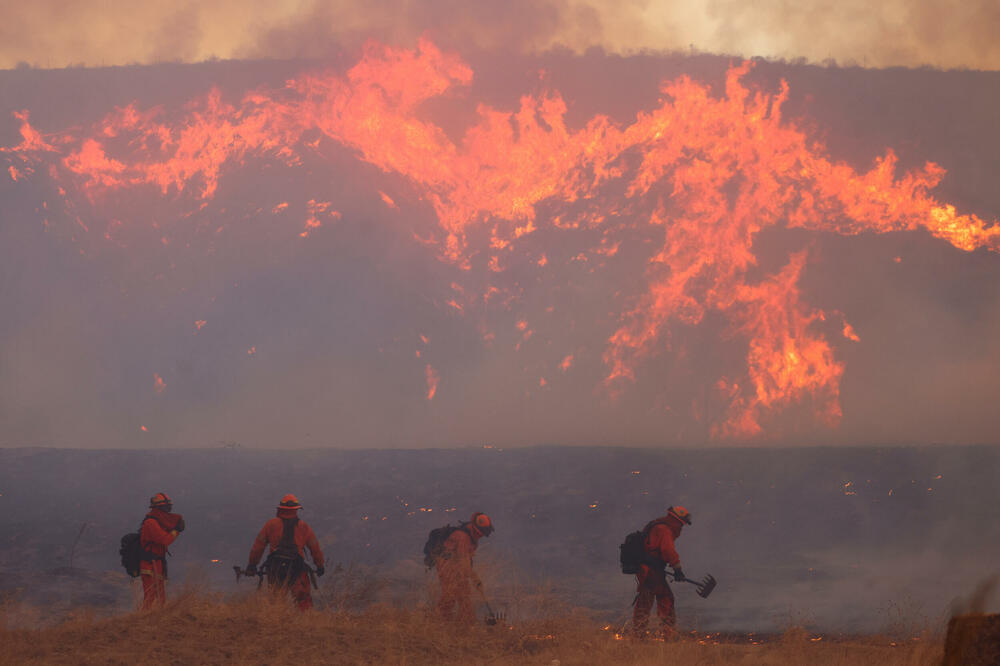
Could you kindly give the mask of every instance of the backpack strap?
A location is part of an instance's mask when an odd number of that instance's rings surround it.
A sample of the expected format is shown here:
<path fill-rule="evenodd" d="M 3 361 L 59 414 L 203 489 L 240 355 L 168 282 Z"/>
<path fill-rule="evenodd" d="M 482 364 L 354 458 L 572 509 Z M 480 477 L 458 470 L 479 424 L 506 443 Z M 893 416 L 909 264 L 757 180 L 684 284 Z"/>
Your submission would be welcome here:
<path fill-rule="evenodd" d="M 139 537 L 140 561 L 149 561 L 162 560 L 166 567 L 166 557 L 153 554 L 142 546 L 142 530 L 146 521 L 156 519 L 150 516 L 146 516 L 140 523 L 140 527 L 138 531 Z"/>
<path fill-rule="evenodd" d="M 661 518 L 653 520 L 646 524 L 642 531 L 647 539 L 653 528 L 661 524 L 666 524 L 666 520 Z"/>
<path fill-rule="evenodd" d="M 283 525 L 283 530 L 281 539 L 278 544 L 276 550 L 288 555 L 294 554 L 299 556 L 299 550 L 295 540 L 295 532 L 300 519 L 296 518 L 281 518 Z"/>
<path fill-rule="evenodd" d="M 651 554 L 644 548 L 644 563 L 648 566 L 665 570 L 666 566 L 666 562 L 656 556 Z M 644 546 L 648 546 L 650 534 L 657 525 L 666 524 L 665 519 L 656 519 L 651 521 L 644 527 L 642 531 L 644 539 Z"/>

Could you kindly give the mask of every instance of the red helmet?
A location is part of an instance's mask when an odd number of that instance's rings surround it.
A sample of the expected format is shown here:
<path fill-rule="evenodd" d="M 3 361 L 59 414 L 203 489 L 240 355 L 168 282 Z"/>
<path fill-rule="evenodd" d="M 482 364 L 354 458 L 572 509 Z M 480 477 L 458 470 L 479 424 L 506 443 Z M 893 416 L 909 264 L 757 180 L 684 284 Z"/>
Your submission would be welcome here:
<path fill-rule="evenodd" d="M 172 506 L 172 500 L 167 494 L 160 492 L 150 498 L 150 508 L 159 508 L 167 510 Z"/>
<path fill-rule="evenodd" d="M 688 525 L 692 525 L 690 512 L 685 508 L 681 506 L 672 506 L 668 508 L 668 516 L 671 516 L 679 521 Z"/>
<path fill-rule="evenodd" d="M 288 509 L 297 510 L 303 508 L 294 494 L 286 494 L 281 500 L 277 508 L 280 509 Z"/>
<path fill-rule="evenodd" d="M 492 522 L 487 514 L 480 512 L 475 512 L 471 517 L 469 523 L 475 527 L 484 536 L 489 536 L 494 530 Z"/>

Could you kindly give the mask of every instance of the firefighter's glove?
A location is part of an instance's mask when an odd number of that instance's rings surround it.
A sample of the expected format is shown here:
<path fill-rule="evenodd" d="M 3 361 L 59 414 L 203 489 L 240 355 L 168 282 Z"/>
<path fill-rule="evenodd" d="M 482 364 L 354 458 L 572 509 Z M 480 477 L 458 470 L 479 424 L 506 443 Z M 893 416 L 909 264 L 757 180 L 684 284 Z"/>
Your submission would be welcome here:
<path fill-rule="evenodd" d="M 315 572 L 318 577 L 322 577 L 324 575 L 325 571 L 325 567 L 321 566 L 317 566 Z"/>
<path fill-rule="evenodd" d="M 173 529 L 179 533 L 183 532 L 185 528 L 185 523 L 183 517 L 180 517 L 177 522 Z"/>
<path fill-rule="evenodd" d="M 254 576 L 258 574 L 256 565 L 252 564 L 248 564 L 245 569 L 243 573 L 247 576 Z"/>
<path fill-rule="evenodd" d="M 673 569 L 673 574 L 675 582 L 681 582 L 686 579 L 682 569 L 679 567 Z"/>

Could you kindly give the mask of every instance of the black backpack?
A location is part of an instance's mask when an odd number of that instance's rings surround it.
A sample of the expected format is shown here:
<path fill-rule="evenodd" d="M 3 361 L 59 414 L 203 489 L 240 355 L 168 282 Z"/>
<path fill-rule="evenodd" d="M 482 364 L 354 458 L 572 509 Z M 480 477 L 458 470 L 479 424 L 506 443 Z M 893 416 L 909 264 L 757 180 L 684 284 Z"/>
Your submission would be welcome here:
<path fill-rule="evenodd" d="M 458 526 L 452 526 L 451 524 L 431 530 L 423 549 L 424 555 L 424 564 L 429 569 L 434 567 L 443 554 L 445 542 L 455 531 L 461 529 L 467 523 L 462 523 Z"/>
<path fill-rule="evenodd" d="M 623 574 L 632 575 L 639 574 L 640 566 L 644 564 L 651 567 L 665 567 L 665 562 L 649 554 L 645 547 L 650 532 L 658 521 L 651 521 L 642 530 L 633 532 L 627 535 L 624 541 L 620 546 L 620 563 Z"/>
<path fill-rule="evenodd" d="M 140 534 L 137 532 L 130 532 L 121 537 L 119 553 L 121 557 L 121 563 L 130 577 L 135 578 L 140 575 L 140 566 L 142 551 L 140 540 Z"/>
<path fill-rule="evenodd" d="M 305 561 L 299 551 L 294 539 L 295 529 L 299 521 L 299 518 L 282 518 L 283 524 L 283 530 L 282 537 L 277 547 L 270 552 L 263 566 L 267 573 L 269 585 L 276 586 L 292 585 L 305 569 Z"/>
<path fill-rule="evenodd" d="M 130 532 L 121 537 L 119 553 L 121 558 L 121 564 L 125 569 L 128 575 L 134 578 L 139 577 L 140 573 L 140 564 L 146 554 L 141 545 L 141 539 L 140 534 L 143 523 L 149 518 L 145 518 L 140 525 L 140 530 L 137 532 Z"/>

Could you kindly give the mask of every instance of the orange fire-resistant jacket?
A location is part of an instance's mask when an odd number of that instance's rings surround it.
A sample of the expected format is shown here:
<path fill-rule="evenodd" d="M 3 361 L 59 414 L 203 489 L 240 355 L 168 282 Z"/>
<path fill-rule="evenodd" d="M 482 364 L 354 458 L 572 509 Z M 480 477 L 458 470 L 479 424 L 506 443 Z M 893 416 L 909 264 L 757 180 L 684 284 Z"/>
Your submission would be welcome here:
<path fill-rule="evenodd" d="M 451 577 L 464 578 L 470 578 L 474 581 L 478 580 L 473 569 L 473 557 L 478 545 L 479 535 L 471 533 L 468 529 L 458 529 L 453 531 L 444 544 L 442 554 L 437 565 L 440 573 Z"/>
<path fill-rule="evenodd" d="M 161 509 L 155 508 L 150 510 L 142 524 L 140 532 L 140 545 L 142 549 L 157 558 L 161 559 L 165 556 L 167 548 L 177 537 L 179 533 L 172 531 L 182 517 L 180 514 L 167 513 Z"/>
<path fill-rule="evenodd" d="M 282 518 L 296 518 L 296 510 L 286 509 L 279 509 L 276 517 L 267 521 L 257 536 L 249 555 L 249 563 L 255 566 L 259 563 L 263 555 L 265 547 L 269 545 L 272 551 L 277 549 L 283 535 L 283 523 Z M 294 540 L 300 555 L 304 558 L 305 554 L 304 549 L 308 548 L 313 561 L 317 567 L 324 567 L 324 557 L 312 528 L 305 522 L 299 519 L 294 534 Z"/>
<path fill-rule="evenodd" d="M 674 544 L 676 538 L 680 536 L 683 525 L 676 519 L 671 516 L 665 516 L 654 521 L 654 525 L 650 531 L 646 541 L 646 549 L 649 554 L 663 561 L 675 569 L 680 567 L 680 559 Z"/>

